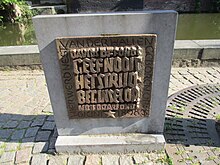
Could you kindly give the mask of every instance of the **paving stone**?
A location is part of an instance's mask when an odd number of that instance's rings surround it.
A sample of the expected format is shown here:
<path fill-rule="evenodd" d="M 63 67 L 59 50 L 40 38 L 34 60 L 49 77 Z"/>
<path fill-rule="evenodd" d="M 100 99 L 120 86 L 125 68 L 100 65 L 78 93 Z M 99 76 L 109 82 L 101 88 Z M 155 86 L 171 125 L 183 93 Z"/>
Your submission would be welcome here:
<path fill-rule="evenodd" d="M 101 159 L 99 155 L 87 155 L 86 158 L 85 165 L 97 165 L 101 164 Z"/>
<path fill-rule="evenodd" d="M 137 164 L 139 164 L 144 163 L 148 161 L 148 157 L 146 155 L 142 154 L 136 154 L 132 157 L 134 158 L 134 162 Z"/>
<path fill-rule="evenodd" d="M 18 122 L 16 121 L 11 121 L 11 120 L 7 122 L 3 127 L 4 128 L 16 128 L 18 126 Z"/>
<path fill-rule="evenodd" d="M 25 130 L 21 129 L 23 130 L 17 130 L 12 134 L 11 139 L 14 140 L 18 140 L 22 139 L 23 135 L 24 137 Z"/>
<path fill-rule="evenodd" d="M 31 121 L 35 119 L 37 117 L 33 115 L 31 116 L 32 115 L 27 115 L 23 117 L 23 120 L 26 121 Z"/>
<path fill-rule="evenodd" d="M 47 121 L 54 121 L 54 116 L 53 115 L 49 115 L 47 119 Z"/>
<path fill-rule="evenodd" d="M 15 152 L 4 152 L 1 157 L 0 161 L 1 163 L 8 162 L 14 162 L 15 154 Z"/>
<path fill-rule="evenodd" d="M 25 134 L 25 137 L 31 137 L 36 136 L 37 133 L 39 129 L 39 127 L 31 127 L 33 128 L 28 128 Z"/>
<path fill-rule="evenodd" d="M 36 115 L 36 120 L 45 120 L 48 115 L 38 115 L 37 117 Z"/>
<path fill-rule="evenodd" d="M 102 156 L 102 165 L 119 165 L 119 156 L 117 155 L 106 155 Z"/>
<path fill-rule="evenodd" d="M 31 152 L 32 148 L 24 148 L 26 149 L 18 150 L 16 153 L 16 158 L 15 163 L 16 163 L 19 164 L 17 163 L 29 162 L 31 158 Z"/>
<path fill-rule="evenodd" d="M 27 128 L 30 126 L 31 122 L 32 121 L 21 121 L 17 127 L 18 128 L 20 129 Z"/>
<path fill-rule="evenodd" d="M 33 142 L 24 142 L 26 143 L 21 143 L 20 147 L 21 149 L 28 148 L 33 148 L 33 147 L 35 143 Z"/>
<path fill-rule="evenodd" d="M 11 120 L 15 120 L 20 121 L 24 119 L 24 116 L 22 115 L 12 115 Z"/>
<path fill-rule="evenodd" d="M 85 160 L 85 156 L 81 155 L 71 155 L 68 160 L 68 165 L 83 165 Z"/>
<path fill-rule="evenodd" d="M 6 123 L 0 122 L 0 123 L 0 128 L 3 128 L 3 125 Z"/>
<path fill-rule="evenodd" d="M 22 139 L 22 143 L 31 142 L 35 142 L 35 137 L 30 137 L 28 138 L 24 138 Z"/>
<path fill-rule="evenodd" d="M 125 155 L 122 155 L 122 157 L 121 155 L 119 159 L 120 165 L 133 165 L 134 164 L 133 161 L 132 156 Z"/>
<path fill-rule="evenodd" d="M 35 144 L 34 143 L 34 147 L 32 152 L 33 154 L 46 152 L 48 149 L 48 145 L 49 147 L 48 142 L 39 142 Z"/>
<path fill-rule="evenodd" d="M 49 158 L 49 162 L 48 165 L 64 165 L 65 164 L 66 165 L 67 161 L 67 155 L 61 155 L 57 156 L 52 156 Z"/>
<path fill-rule="evenodd" d="M 37 135 L 36 140 L 38 142 L 43 141 L 41 142 L 48 141 L 49 137 L 51 133 L 51 131 L 39 131 Z"/>
<path fill-rule="evenodd" d="M 53 130 L 55 126 L 55 122 L 47 121 L 46 121 L 42 127 L 41 129 L 44 130 Z"/>
<path fill-rule="evenodd" d="M 1 114 L 0 117 L 0 122 L 7 122 L 10 118 L 11 120 L 12 115 L 6 114 Z"/>
<path fill-rule="evenodd" d="M 35 155 L 33 156 L 31 161 L 31 165 L 47 165 L 47 155 L 45 154 L 37 154 L 39 155 Z"/>
<path fill-rule="evenodd" d="M 7 143 L 5 149 L 5 151 L 16 151 L 18 149 L 19 145 L 19 143 Z"/>
<path fill-rule="evenodd" d="M 5 130 L 0 130 L 0 138 L 3 139 L 8 139 L 11 135 L 14 130 L 10 129 L 3 129 Z"/>
<path fill-rule="evenodd" d="M 44 119 L 35 119 L 31 125 L 31 127 L 42 126 L 44 123 Z"/>

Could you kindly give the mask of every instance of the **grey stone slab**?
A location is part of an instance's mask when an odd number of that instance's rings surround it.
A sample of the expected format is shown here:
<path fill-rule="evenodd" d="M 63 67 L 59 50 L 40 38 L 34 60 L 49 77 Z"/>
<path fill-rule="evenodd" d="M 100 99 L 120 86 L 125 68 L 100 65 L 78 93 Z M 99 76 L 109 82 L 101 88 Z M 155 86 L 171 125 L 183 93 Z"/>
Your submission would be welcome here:
<path fill-rule="evenodd" d="M 29 116 L 25 116 L 24 115 L 23 120 L 27 121 L 30 121 L 34 120 L 36 116 L 27 115 Z"/>
<path fill-rule="evenodd" d="M 25 134 L 25 137 L 31 137 L 36 136 L 37 133 L 39 129 L 39 127 L 34 127 L 32 128 L 28 128 Z"/>
<path fill-rule="evenodd" d="M 16 164 L 20 163 L 29 162 L 31 158 L 31 152 L 32 148 L 25 148 L 21 150 L 19 150 L 16 152 L 16 156 L 15 163 L 18 163 Z"/>
<path fill-rule="evenodd" d="M 119 156 L 117 155 L 106 155 L 102 156 L 102 165 L 119 165 Z"/>
<path fill-rule="evenodd" d="M 11 120 L 7 122 L 3 127 L 4 128 L 16 128 L 18 126 L 18 122 L 16 121 L 11 121 Z"/>
<path fill-rule="evenodd" d="M 31 122 L 32 121 L 21 121 L 17 127 L 18 128 L 20 129 L 27 128 L 30 126 Z"/>
<path fill-rule="evenodd" d="M 35 137 L 31 137 L 27 138 L 23 138 L 22 140 L 22 143 L 30 142 L 34 142 L 35 141 Z"/>
<path fill-rule="evenodd" d="M 86 136 L 87 135 L 71 136 L 58 136 L 55 146 L 56 146 L 56 151 L 58 152 L 77 153 L 81 152 L 86 153 L 95 153 L 93 154 L 102 153 L 127 153 L 144 152 L 148 152 L 156 150 L 161 150 L 164 148 L 165 142 L 163 135 L 143 134 L 130 134 L 122 136 L 111 135 L 107 136 L 103 135 L 93 135 L 95 136 L 90 135 Z"/>
<path fill-rule="evenodd" d="M 54 117 L 55 116 L 52 115 L 48 116 L 47 121 L 54 121 Z"/>
<path fill-rule="evenodd" d="M 4 129 L 0 130 L 0 138 L 3 139 L 8 139 L 11 135 L 14 130 L 10 129 Z"/>
<path fill-rule="evenodd" d="M 33 18 L 33 20 L 41 54 L 41 59 L 44 69 L 47 81 L 56 123 L 59 135 L 64 136 L 87 134 L 101 134 L 141 132 L 146 133 L 150 132 L 157 133 L 162 133 L 163 129 L 166 105 L 168 91 L 169 79 L 175 33 L 177 13 L 173 11 L 136 11 L 134 12 L 102 13 L 96 14 L 80 14 L 48 16 L 37 16 Z M 157 48 L 156 61 L 154 71 L 153 85 L 152 92 L 152 103 L 150 116 L 145 118 L 132 118 L 114 119 L 106 118 L 75 120 L 70 120 L 68 117 L 61 76 L 59 65 L 56 54 L 57 53 L 55 41 L 56 37 L 81 36 L 96 36 L 102 34 L 148 34 L 156 33 L 158 37 L 157 40 Z"/>
<path fill-rule="evenodd" d="M 31 125 L 31 127 L 42 126 L 44 123 L 44 119 L 35 119 Z"/>
<path fill-rule="evenodd" d="M 11 139 L 14 140 L 19 140 L 23 138 L 25 131 L 24 129 L 20 130 L 17 130 L 12 134 Z"/>
<path fill-rule="evenodd" d="M 18 149 L 19 145 L 19 143 L 7 143 L 5 149 L 6 153 L 8 151 L 16 151 Z"/>
<path fill-rule="evenodd" d="M 203 51 L 202 59 L 205 59 L 218 60 L 220 59 L 220 52 L 219 54 L 220 50 L 220 46 L 217 48 L 205 48 Z"/>
<path fill-rule="evenodd" d="M 15 152 L 4 152 L 1 157 L 0 160 L 1 163 L 10 162 L 14 162 L 15 154 Z"/>
<path fill-rule="evenodd" d="M 50 121 L 46 121 L 42 127 L 41 129 L 44 130 L 53 130 L 55 126 L 55 122 Z"/>
<path fill-rule="evenodd" d="M 49 158 L 49 162 L 48 165 L 57 165 L 66 164 L 67 160 L 67 156 L 65 155 L 62 155 L 58 156 L 52 156 Z"/>
<path fill-rule="evenodd" d="M 133 165 L 134 164 L 132 156 L 126 155 L 122 155 L 122 157 L 121 155 L 119 159 L 120 165 Z"/>
<path fill-rule="evenodd" d="M 196 49 L 194 48 L 198 49 L 201 49 L 202 47 L 198 44 L 192 40 L 175 40 L 174 47 L 176 49 Z"/>
<path fill-rule="evenodd" d="M 31 161 L 31 165 L 47 165 L 47 155 L 45 154 L 37 154 L 39 155 L 35 155 L 33 156 Z"/>
<path fill-rule="evenodd" d="M 5 114 L 1 114 L 0 117 L 0 122 L 6 122 L 13 117 L 11 116 L 13 115 Z"/>
<path fill-rule="evenodd" d="M 12 115 L 11 120 L 13 120 L 20 121 L 24 119 L 24 116 L 22 115 Z"/>
<path fill-rule="evenodd" d="M 96 165 L 101 164 L 101 159 L 100 155 L 87 155 L 86 158 L 85 165 L 94 165 L 92 164 Z"/>
<path fill-rule="evenodd" d="M 32 152 L 33 154 L 46 152 L 48 150 L 48 146 L 49 146 L 48 142 L 37 142 L 39 143 L 35 143 L 34 147 Z"/>
<path fill-rule="evenodd" d="M 147 156 L 145 155 L 147 154 L 135 154 L 133 157 L 135 164 L 140 164 L 145 163 L 149 160 Z"/>
<path fill-rule="evenodd" d="M 70 155 L 69 159 L 68 160 L 68 165 L 84 165 L 85 157 L 86 156 L 80 155 Z"/>
<path fill-rule="evenodd" d="M 51 133 L 51 131 L 39 131 L 36 138 L 36 141 L 39 142 L 41 141 L 44 142 L 49 140 L 49 137 Z"/>
<path fill-rule="evenodd" d="M 33 148 L 33 147 L 35 143 L 31 141 L 27 141 L 29 142 L 22 142 L 20 146 L 21 149 L 29 148 Z M 23 140 L 23 139 L 22 138 L 22 140 Z"/>
<path fill-rule="evenodd" d="M 206 48 L 220 48 L 220 41 L 218 40 L 192 40 L 201 47 Z"/>

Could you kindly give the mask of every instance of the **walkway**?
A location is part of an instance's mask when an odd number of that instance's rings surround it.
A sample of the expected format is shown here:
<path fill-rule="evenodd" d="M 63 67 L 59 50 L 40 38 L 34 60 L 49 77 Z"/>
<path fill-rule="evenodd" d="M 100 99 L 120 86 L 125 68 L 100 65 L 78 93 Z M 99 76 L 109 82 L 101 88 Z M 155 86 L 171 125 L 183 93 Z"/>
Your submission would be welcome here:
<path fill-rule="evenodd" d="M 0 164 L 30 164 L 34 165 L 49 164 L 59 164 L 78 165 L 83 164 L 90 165 L 95 164 L 112 165 L 147 164 L 167 164 L 171 161 L 166 155 L 164 150 L 156 153 L 126 154 L 128 155 L 69 155 L 61 154 L 59 155 L 55 153 L 54 145 L 57 135 L 46 85 L 43 71 L 38 70 L 30 71 L 21 70 L 19 71 L 0 71 L 0 150 Z M 215 84 L 220 82 L 220 68 L 213 67 L 215 68 L 173 68 L 170 81 L 169 96 L 180 90 L 190 86 L 204 84 L 208 83 Z M 167 150 L 170 157 L 177 155 L 179 150 L 175 146 L 172 148 L 173 144 L 167 144 Z M 212 164 L 215 158 L 213 155 L 206 158 L 203 163 Z M 191 162 L 183 161 L 179 161 L 179 165 L 181 163 L 186 164 Z M 216 150 L 220 150 L 220 148 L 216 148 Z"/>

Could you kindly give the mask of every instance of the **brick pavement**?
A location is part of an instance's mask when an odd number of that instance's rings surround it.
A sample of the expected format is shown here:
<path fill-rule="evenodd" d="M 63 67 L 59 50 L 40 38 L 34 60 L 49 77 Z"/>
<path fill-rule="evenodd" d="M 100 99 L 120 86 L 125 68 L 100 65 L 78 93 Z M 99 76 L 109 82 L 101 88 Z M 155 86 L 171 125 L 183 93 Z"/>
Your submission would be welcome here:
<path fill-rule="evenodd" d="M 20 70 L 18 71 L 0 71 L 0 157 L 0 164 L 34 164 L 38 165 L 45 164 L 65 164 L 69 165 L 92 164 L 112 164 L 116 165 L 118 164 L 122 165 L 131 164 L 168 164 L 169 160 L 164 151 L 148 153 L 117 155 L 85 155 L 81 154 L 77 155 L 56 154 L 54 146 L 57 135 L 57 132 L 55 127 L 52 110 L 50 103 L 44 76 L 43 71 L 39 70 Z M 220 83 L 220 68 L 214 67 L 212 68 L 173 68 L 170 81 L 169 95 L 170 95 L 180 90 L 190 86 L 208 83 Z"/>

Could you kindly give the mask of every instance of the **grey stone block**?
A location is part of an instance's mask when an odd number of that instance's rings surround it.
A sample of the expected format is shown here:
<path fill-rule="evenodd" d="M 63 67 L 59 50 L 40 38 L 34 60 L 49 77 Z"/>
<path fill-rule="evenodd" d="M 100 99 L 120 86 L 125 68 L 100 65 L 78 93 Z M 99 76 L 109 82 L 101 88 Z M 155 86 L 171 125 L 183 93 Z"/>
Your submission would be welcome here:
<path fill-rule="evenodd" d="M 164 148 L 165 142 L 163 135 L 140 134 L 129 134 L 127 135 L 116 136 L 112 135 L 102 135 L 93 135 L 95 136 L 90 135 L 86 136 L 87 135 L 71 136 L 58 136 L 58 138 L 56 142 L 56 148 L 57 152 L 80 153 L 78 152 L 89 153 L 123 153 L 144 152 L 148 152 L 156 150 L 161 150 Z"/>
<path fill-rule="evenodd" d="M 30 126 L 31 122 L 32 121 L 21 121 L 17 127 L 18 128 L 20 129 L 27 128 Z"/>
<path fill-rule="evenodd" d="M 44 142 L 49 140 L 49 137 L 51 133 L 51 131 L 39 131 L 37 135 L 36 140 L 38 142 Z"/>
<path fill-rule="evenodd" d="M 17 130 L 12 134 L 11 139 L 14 140 L 19 140 L 23 138 L 25 131 L 26 130 Z"/>
<path fill-rule="evenodd" d="M 1 58 L 0 62 L 0 66 L 15 65 L 28 65 L 37 64 L 41 64 L 40 60 L 38 47 L 35 45 L 31 46 L 19 46 L 13 47 L 15 46 L 0 47 L 0 58 Z"/>
<path fill-rule="evenodd" d="M 98 164 L 96 165 L 101 164 L 101 159 L 100 155 L 87 155 L 86 158 L 85 165 L 90 165 L 95 164 L 93 165 Z"/>
<path fill-rule="evenodd" d="M 31 137 L 36 136 L 37 133 L 39 129 L 39 127 L 34 127 L 32 128 L 28 128 L 25 134 L 25 137 Z"/>
<path fill-rule="evenodd" d="M 42 127 L 41 129 L 44 130 L 53 130 L 55 126 L 55 122 L 47 121 L 46 121 Z"/>
<path fill-rule="evenodd" d="M 3 139 L 8 139 L 11 135 L 14 130 L 10 129 L 3 129 L 5 130 L 0 130 L 0 138 Z"/>
<path fill-rule="evenodd" d="M 150 132 L 153 133 L 161 134 L 163 131 L 170 73 L 176 27 L 177 13 L 174 11 L 137 11 L 133 12 L 104 13 L 90 14 L 80 14 L 48 16 L 35 16 L 33 20 L 41 54 L 41 59 L 44 69 L 53 109 L 56 124 L 59 136 L 56 145 L 57 152 L 77 152 L 81 151 L 90 152 L 128 152 L 145 150 L 144 151 L 160 149 L 164 148 L 164 139 L 160 140 L 160 135 L 145 135 Z M 63 85 L 61 78 L 60 66 L 59 66 L 55 41 L 56 37 L 81 36 L 97 36 L 101 34 L 157 34 L 157 46 L 156 51 L 153 81 L 152 89 L 151 108 L 149 117 L 141 118 L 99 118 L 95 119 L 91 118 L 83 119 L 69 119 L 67 111 Z M 115 134 L 124 134 L 126 133 L 145 133 L 142 138 L 143 143 L 139 141 L 140 137 L 138 134 L 130 136 L 125 137 L 131 139 L 127 141 L 124 136 L 99 137 L 83 136 L 84 135 Z M 39 132 L 36 139 L 39 140 L 38 136 Z"/>
<path fill-rule="evenodd" d="M 135 12 L 104 13 L 100 14 L 83 14 L 67 15 L 45 16 L 37 16 L 33 18 L 33 20 L 41 54 L 41 60 L 43 64 L 48 86 L 56 123 L 59 135 L 66 136 L 84 134 L 104 134 L 119 133 L 140 132 L 145 133 L 149 132 L 158 133 L 162 133 L 164 120 L 168 89 L 170 71 L 176 25 L 177 13 L 173 11 L 139 11 Z M 56 45 L 54 40 L 58 37 L 79 36 L 94 36 L 102 34 L 148 34 L 151 33 L 155 33 L 158 35 L 157 42 L 157 51 L 155 68 L 154 73 L 153 85 L 152 92 L 152 106 L 150 116 L 146 118 L 132 118 L 114 119 L 106 118 L 74 120 L 70 120 L 67 113 L 66 104 L 64 97 L 63 85 L 61 79 L 58 60 L 56 54 Z"/>
<path fill-rule="evenodd" d="M 133 165 L 134 164 L 132 156 L 125 155 L 121 155 L 123 156 L 120 156 L 119 160 L 120 164 L 121 165 Z"/>
<path fill-rule="evenodd" d="M 33 151 L 33 154 L 46 152 L 48 149 L 48 145 L 49 147 L 48 142 L 39 142 L 35 144 L 32 153 Z"/>
<path fill-rule="evenodd" d="M 17 164 L 25 162 L 29 163 L 28 162 L 30 161 L 31 157 L 31 152 L 32 148 L 24 148 L 26 149 L 19 150 L 16 152 L 16 156 L 15 163 Z"/>
<path fill-rule="evenodd" d="M 52 156 L 49 158 L 49 162 L 48 165 L 55 165 L 66 164 L 67 160 L 67 156 L 65 155 L 62 155 L 58 156 Z"/>
<path fill-rule="evenodd" d="M 16 121 L 9 121 L 2 127 L 5 128 L 16 128 L 18 126 L 18 122 Z"/>
<path fill-rule="evenodd" d="M 31 127 L 42 126 L 44 123 L 44 119 L 35 119 L 31 125 Z"/>
<path fill-rule="evenodd" d="M 84 165 L 85 156 L 81 155 L 70 155 L 69 159 L 68 160 L 68 165 Z"/>
<path fill-rule="evenodd" d="M 31 165 L 47 165 L 47 155 L 45 154 L 37 154 L 39 155 L 35 155 L 33 156 L 31 161 Z"/>
<path fill-rule="evenodd" d="M 117 155 L 106 155 L 102 156 L 102 165 L 119 165 L 119 156 Z"/>
<path fill-rule="evenodd" d="M 15 152 L 4 152 L 1 157 L 0 162 L 2 163 L 9 162 L 13 162 L 15 157 Z"/>

